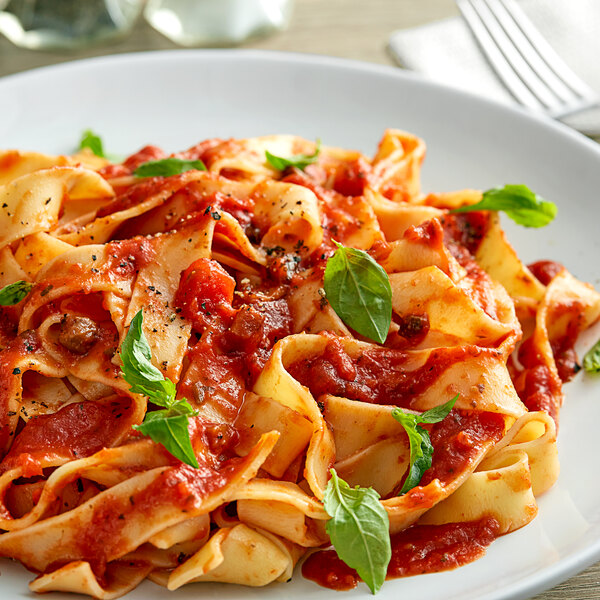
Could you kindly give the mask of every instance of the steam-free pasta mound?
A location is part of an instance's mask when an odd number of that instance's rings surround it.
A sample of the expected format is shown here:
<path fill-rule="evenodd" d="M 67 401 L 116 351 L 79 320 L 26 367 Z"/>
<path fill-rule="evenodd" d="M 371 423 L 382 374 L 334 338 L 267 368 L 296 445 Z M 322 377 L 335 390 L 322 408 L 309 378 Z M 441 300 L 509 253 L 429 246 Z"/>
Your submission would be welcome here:
<path fill-rule="evenodd" d="M 116 165 L 85 150 L 68 157 L 7 150 L 0 154 L 0 287 L 20 292 L 0 310 L 0 556 L 16 559 L 38 575 L 29 585 L 35 592 L 72 591 L 107 600 L 126 594 L 146 578 L 171 590 L 192 582 L 214 581 L 259 586 L 288 581 L 301 558 L 305 576 L 340 590 L 357 584 L 357 575 L 329 549 L 332 516 L 322 503 L 333 476 L 379 496 L 391 548 L 388 577 L 453 568 L 481 556 L 492 539 L 528 524 L 537 514 L 536 498 L 557 480 L 556 428 L 563 399 L 562 385 L 580 368 L 573 347 L 578 335 L 600 317 L 600 295 L 557 263 L 546 261 L 524 266 L 506 239 L 496 211 L 451 212 L 478 202 L 482 193 L 473 190 L 423 195 L 418 181 L 425 143 L 406 132 L 386 130 L 374 158 L 286 135 L 234 140 L 211 139 L 170 157 L 151 145 Z M 391 321 L 384 343 L 376 343 L 335 306 L 323 276 L 337 245 L 358 250 L 389 280 Z M 415 462 L 406 428 L 392 413 L 396 407 L 415 417 L 457 398 L 449 413 L 419 425 L 424 452 L 430 439 L 431 465 Z M 336 289 L 358 321 L 372 320 L 368 300 L 345 284 Z M 410 471 L 422 464 L 416 486 L 401 492 Z"/>

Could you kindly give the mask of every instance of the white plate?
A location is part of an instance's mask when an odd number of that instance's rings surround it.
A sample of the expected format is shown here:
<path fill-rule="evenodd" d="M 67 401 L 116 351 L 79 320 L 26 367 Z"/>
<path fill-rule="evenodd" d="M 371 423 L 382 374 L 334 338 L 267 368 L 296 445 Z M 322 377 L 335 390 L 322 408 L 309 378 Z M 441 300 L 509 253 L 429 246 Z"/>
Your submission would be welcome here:
<path fill-rule="evenodd" d="M 160 53 L 134 54 L 82 61 L 0 79 L 0 146 L 56 152 L 72 152 L 83 130 L 90 127 L 101 133 L 109 152 L 125 154 L 151 142 L 173 152 L 208 137 L 241 137 L 277 133 L 292 133 L 372 154 L 385 127 L 402 128 L 424 137 L 429 149 L 423 172 L 424 191 L 441 191 L 467 187 L 486 188 L 505 183 L 525 183 L 560 207 L 557 221 L 543 230 L 529 230 L 506 224 L 511 239 L 525 261 L 548 257 L 561 261 L 577 276 L 598 286 L 600 161 L 600 147 L 560 125 L 410 76 L 395 69 L 328 58 L 247 51 L 171 51 Z M 597 461 L 600 381 L 581 376 L 566 388 L 567 400 L 562 412 L 559 445 L 562 470 L 558 484 L 540 499 L 540 515 L 528 526 L 493 543 L 483 559 L 455 571 L 387 582 L 378 596 L 382 600 L 398 597 L 456 600 L 502 600 L 526 598 L 565 579 L 600 559 L 600 481 Z M 298 571 L 293 582 L 258 589 L 212 584 L 194 584 L 171 594 L 178 600 L 202 598 L 327 599 L 343 597 L 303 579 Z M 1 561 L 0 597 L 5 600 L 30 596 L 25 585 L 32 576 L 17 565 Z M 166 592 L 148 581 L 127 597 L 131 600 L 165 600 Z M 343 598 L 370 597 L 365 585 Z M 588 335 L 588 344 L 600 330 Z M 55 593 L 52 598 L 69 598 Z"/>

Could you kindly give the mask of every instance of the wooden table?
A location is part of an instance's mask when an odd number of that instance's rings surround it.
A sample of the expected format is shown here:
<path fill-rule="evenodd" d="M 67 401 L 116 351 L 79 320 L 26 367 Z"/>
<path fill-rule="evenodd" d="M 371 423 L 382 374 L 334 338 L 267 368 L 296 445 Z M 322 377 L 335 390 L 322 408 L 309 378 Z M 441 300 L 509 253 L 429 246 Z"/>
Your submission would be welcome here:
<path fill-rule="evenodd" d="M 458 14 L 453 0 L 296 0 L 296 9 L 290 29 L 271 37 L 246 44 L 245 47 L 323 54 L 385 64 L 393 64 L 385 48 L 390 33 L 396 29 L 414 26 L 438 19 Z M 177 48 L 175 45 L 140 20 L 130 36 L 120 42 L 75 53 L 67 52 L 52 52 L 42 53 L 18 49 L 5 39 L 0 37 L 0 76 L 46 65 L 77 59 L 116 53 Z M 580 574 L 550 590 L 535 597 L 535 600 L 600 600 L 600 562 Z"/>

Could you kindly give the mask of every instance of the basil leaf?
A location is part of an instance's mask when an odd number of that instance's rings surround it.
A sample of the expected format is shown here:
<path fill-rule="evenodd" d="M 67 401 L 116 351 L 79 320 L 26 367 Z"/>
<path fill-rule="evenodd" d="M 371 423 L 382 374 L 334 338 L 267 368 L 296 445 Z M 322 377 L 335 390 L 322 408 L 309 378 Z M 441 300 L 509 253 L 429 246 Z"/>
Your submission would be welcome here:
<path fill-rule="evenodd" d="M 372 257 L 362 250 L 344 247 L 336 242 L 338 249 L 327 262 L 324 277 L 324 287 L 327 299 L 338 316 L 349 326 L 360 334 L 379 343 L 385 342 L 391 322 L 392 312 L 392 291 L 387 273 Z"/>
<path fill-rule="evenodd" d="M 27 296 L 33 287 L 33 284 L 22 280 L 6 286 L 0 290 L 0 306 L 11 306 L 17 304 Z"/>
<path fill-rule="evenodd" d="M 538 228 L 548 225 L 555 217 L 557 213 L 557 208 L 555 204 L 544 200 L 524 185 L 506 185 L 485 191 L 480 202 L 469 206 L 465 206 L 451 210 L 450 213 L 459 213 L 483 210 L 503 211 L 516 223 L 524 226 Z"/>
<path fill-rule="evenodd" d="M 92 131 L 88 129 L 83 132 L 79 147 L 81 149 L 87 148 L 91 150 L 93 154 L 99 157 L 105 158 L 102 139 Z"/>
<path fill-rule="evenodd" d="M 168 452 L 181 461 L 198 469 L 199 467 L 191 442 L 188 428 L 189 416 L 196 413 L 186 400 L 182 400 L 170 408 L 147 413 L 143 423 L 133 428 L 148 436 L 154 441 L 163 445 Z"/>
<path fill-rule="evenodd" d="M 403 495 L 411 489 L 419 484 L 425 471 L 431 467 L 432 462 L 433 450 L 428 431 L 418 424 L 423 423 L 436 423 L 442 421 L 450 412 L 459 396 L 457 394 L 454 398 L 445 403 L 418 415 L 405 412 L 397 406 L 391 414 L 404 428 L 408 436 L 410 448 L 410 460 L 408 473 L 399 495 Z"/>
<path fill-rule="evenodd" d="M 265 151 L 266 160 L 275 169 L 282 171 L 289 167 L 295 167 L 301 170 L 303 170 L 309 165 L 317 162 L 321 149 L 321 141 L 317 139 L 315 152 L 309 155 L 305 154 L 298 154 L 287 157 L 281 157 L 274 155 L 268 151 Z"/>
<path fill-rule="evenodd" d="M 176 389 L 172 381 L 165 378 L 161 372 L 151 362 L 151 350 L 142 329 L 143 315 L 141 309 L 131 321 L 129 330 L 121 346 L 120 355 L 123 364 L 121 368 L 124 379 L 130 384 L 132 392 L 145 395 L 155 404 L 165 407 L 170 407 L 175 401 Z"/>
<path fill-rule="evenodd" d="M 121 372 L 124 378 L 130 385 L 130 391 L 148 396 L 149 401 L 166 409 L 148 412 L 142 424 L 133 428 L 164 446 L 173 456 L 195 468 L 199 468 L 191 443 L 188 427 L 189 416 L 198 414 L 185 399 L 177 401 L 175 384 L 161 373 L 151 362 L 151 350 L 142 328 L 143 322 L 143 313 L 141 309 L 132 320 L 127 334 L 121 346 L 120 354 L 122 362 Z"/>
<path fill-rule="evenodd" d="M 323 501 L 325 510 L 331 518 L 326 525 L 326 530 L 338 555 L 347 565 L 356 570 L 361 578 L 369 587 L 374 595 L 380 589 L 385 579 L 389 562 L 391 558 L 391 547 L 388 515 L 379 500 L 379 495 L 373 488 L 350 487 L 345 481 L 338 477 L 335 470 L 331 468 L 331 478 L 327 485 Z"/>
<path fill-rule="evenodd" d="M 600 373 L 600 339 L 585 355 L 583 359 L 583 366 L 584 370 L 588 373 Z"/>
<path fill-rule="evenodd" d="M 175 158 L 167 158 L 154 161 L 149 161 L 140 165 L 134 172 L 135 177 L 152 177 L 159 176 L 166 177 L 180 174 L 192 170 L 207 171 L 206 167 L 202 160 L 186 160 Z"/>

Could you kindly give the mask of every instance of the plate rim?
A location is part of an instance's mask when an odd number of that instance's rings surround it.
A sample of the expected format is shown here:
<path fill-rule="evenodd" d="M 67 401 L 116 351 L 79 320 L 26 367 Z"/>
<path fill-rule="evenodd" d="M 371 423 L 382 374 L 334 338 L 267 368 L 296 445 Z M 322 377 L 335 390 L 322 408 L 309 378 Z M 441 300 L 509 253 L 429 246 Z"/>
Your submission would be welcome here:
<path fill-rule="evenodd" d="M 251 60 L 283 63 L 288 62 L 313 66 L 378 74 L 382 76 L 406 81 L 425 88 L 440 90 L 456 98 L 466 98 L 471 102 L 510 114 L 518 119 L 522 119 L 543 129 L 551 129 L 575 143 L 586 147 L 600 158 L 600 144 L 565 124 L 542 113 L 536 113 L 518 105 L 509 105 L 487 97 L 480 96 L 469 90 L 462 90 L 443 83 L 437 82 L 418 73 L 396 66 L 316 53 L 246 48 L 180 48 L 118 53 L 64 61 L 60 63 L 36 67 L 0 77 L 0 87 L 25 81 L 47 73 L 73 70 L 85 65 L 101 65 L 105 63 L 126 61 L 141 62 L 154 59 L 169 59 L 178 57 L 223 60 L 230 57 Z"/>

